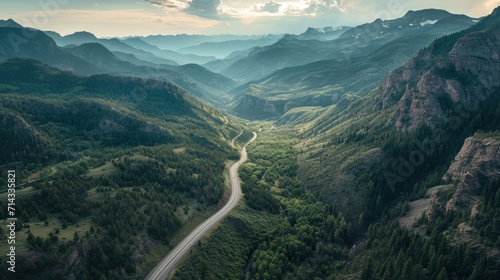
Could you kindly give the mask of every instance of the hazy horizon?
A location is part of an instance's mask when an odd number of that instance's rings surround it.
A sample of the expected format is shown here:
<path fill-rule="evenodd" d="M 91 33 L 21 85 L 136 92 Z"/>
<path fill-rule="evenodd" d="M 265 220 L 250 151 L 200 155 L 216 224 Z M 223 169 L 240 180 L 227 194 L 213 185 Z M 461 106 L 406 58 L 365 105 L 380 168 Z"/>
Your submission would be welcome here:
<path fill-rule="evenodd" d="M 458 2 L 449 0 L 441 1 L 403 1 L 399 0 L 383 1 L 353 0 L 344 1 L 336 0 L 290 0 L 286 1 L 214 0 L 113 0 L 109 1 L 95 0 L 80 2 L 68 0 L 20 1 L 6 0 L 1 3 L 0 18 L 5 19 L 11 18 L 22 25 L 43 30 L 50 30 L 65 35 L 80 31 L 88 31 L 99 37 L 122 37 L 133 36 L 194 34 L 205 35 L 227 34 L 240 35 L 254 35 L 296 33 L 304 32 L 308 27 L 343 26 L 353 26 L 372 21 L 378 18 L 389 19 L 401 17 L 410 10 L 418 10 L 432 8 L 445 10 L 457 14 L 463 14 L 473 17 L 481 17 L 490 13 L 495 7 L 500 5 L 500 0 L 485 0 L 479 1 L 469 0 Z"/>

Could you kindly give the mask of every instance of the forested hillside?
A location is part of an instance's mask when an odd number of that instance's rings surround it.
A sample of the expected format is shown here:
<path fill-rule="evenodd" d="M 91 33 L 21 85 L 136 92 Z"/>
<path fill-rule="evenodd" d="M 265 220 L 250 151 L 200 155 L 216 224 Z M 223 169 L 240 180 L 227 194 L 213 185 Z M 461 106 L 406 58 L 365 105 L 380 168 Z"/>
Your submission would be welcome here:
<path fill-rule="evenodd" d="M 201 214 L 213 211 L 223 194 L 225 161 L 237 157 L 237 151 L 231 148 L 229 141 L 240 129 L 217 111 L 198 102 L 178 86 L 160 81 L 104 75 L 85 77 L 62 71 L 32 60 L 12 59 L 0 65 L 0 100 L 1 170 L 15 170 L 17 183 L 16 210 L 19 216 L 17 225 L 18 279 L 61 279 L 72 275 L 78 279 L 108 279 L 143 278 L 169 248 L 169 243 L 184 225 Z M 0 214 L 3 220 L 6 216 L 7 191 L 3 189 Z M 2 226 L 1 238 L 5 240 L 7 232 Z M 7 269 L 2 263 L 2 276 Z M 2 187 L 7 185 L 2 175 Z M 7 242 L 2 242 L 1 248 L 8 246 Z"/>

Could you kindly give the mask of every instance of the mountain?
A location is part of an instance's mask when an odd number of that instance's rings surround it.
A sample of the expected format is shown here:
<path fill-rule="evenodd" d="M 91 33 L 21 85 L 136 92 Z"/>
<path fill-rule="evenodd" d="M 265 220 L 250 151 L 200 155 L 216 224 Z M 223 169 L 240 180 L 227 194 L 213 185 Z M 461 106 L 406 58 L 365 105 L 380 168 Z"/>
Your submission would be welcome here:
<path fill-rule="evenodd" d="M 450 30 L 458 31 L 474 24 L 474 20 L 460 15 L 456 16 L 440 10 L 426 10 L 417 12 L 410 12 L 401 19 L 386 21 L 378 20 L 370 24 L 359 26 L 348 30 L 336 40 L 330 41 L 351 51 L 361 46 L 364 53 L 354 53 L 334 59 L 322 60 L 303 65 L 281 69 L 258 80 L 247 83 L 246 85 L 234 90 L 234 95 L 240 99 L 235 101 L 229 106 L 231 112 L 241 117 L 253 119 L 272 118 L 278 118 L 291 109 L 302 106 L 327 106 L 337 103 L 344 94 L 351 93 L 363 96 L 370 92 L 392 70 L 403 65 L 419 50 L 427 45 Z M 351 48 L 346 47 L 353 43 L 352 38 L 367 38 L 372 33 L 377 33 L 371 44 L 364 46 L 355 43 Z M 427 24 L 417 27 L 408 25 L 418 22 L 428 22 L 427 18 L 436 18 L 433 25 Z M 248 57 L 244 61 L 250 65 Z M 403 23 L 406 27 L 399 28 Z"/>
<path fill-rule="evenodd" d="M 156 64 L 162 61 L 156 59 L 154 63 L 145 62 L 129 53 L 118 56 L 131 61 L 124 61 L 99 42 L 103 43 L 114 48 L 138 53 L 135 48 L 131 47 L 120 41 L 116 40 L 97 39 L 98 42 L 86 43 L 76 46 L 58 47 L 51 38 L 41 31 L 33 30 L 35 36 L 29 36 L 22 40 L 22 44 L 15 47 L 6 35 L 5 40 L 0 40 L 0 47 L 4 49 L 0 54 L 0 60 L 6 60 L 10 58 L 29 58 L 41 61 L 56 67 L 77 72 L 83 74 L 89 74 L 106 73 L 123 76 L 137 76 L 147 78 L 154 78 L 175 83 L 181 86 L 195 96 L 209 103 L 221 106 L 226 102 L 228 90 L 236 86 L 235 82 L 228 78 L 212 72 L 200 66 L 187 65 L 183 67 L 165 64 Z M 26 31 L 22 28 L 0 28 L 0 32 L 11 35 L 18 34 L 22 39 Z M 83 32 L 70 37 L 78 44 L 77 40 L 90 40 L 96 37 L 91 34 Z M 139 54 L 144 54 L 144 51 L 139 51 Z M 15 29 L 15 34 L 10 30 Z"/>
<path fill-rule="evenodd" d="M 204 42 L 200 44 L 195 46 L 191 46 L 179 49 L 178 52 L 184 53 L 188 53 L 206 56 L 214 56 L 218 58 L 223 58 L 227 56 L 236 51 L 241 51 L 256 47 L 264 46 L 272 44 L 282 37 L 278 35 L 267 35 L 257 39 L 241 40 L 231 40 L 219 42 Z"/>
<path fill-rule="evenodd" d="M 301 40 L 316 40 L 325 41 L 332 40 L 337 38 L 347 31 L 351 29 L 351 27 L 341 26 L 337 27 L 330 27 L 316 28 L 310 27 L 303 33 L 296 36 L 296 38 L 300 39 Z"/>
<path fill-rule="evenodd" d="M 84 31 L 80 31 L 69 35 L 63 36 L 63 38 L 67 44 L 78 45 L 91 42 L 98 42 L 99 39 L 93 34 L 89 32 Z"/>
<path fill-rule="evenodd" d="M 167 67 L 177 72 L 182 73 L 190 77 L 203 84 L 211 87 L 217 89 L 224 91 L 228 91 L 234 88 L 237 84 L 236 82 L 227 77 L 220 74 L 214 73 L 210 71 L 204 67 L 197 64 L 186 64 L 181 66 L 171 67 Z"/>
<path fill-rule="evenodd" d="M 5 20 L 1 20 L 0 18 L 0 27 L 14 27 L 21 28 L 24 27 L 13 20 L 11 19 Z"/>
<path fill-rule="evenodd" d="M 314 57 L 322 57 L 329 48 L 331 43 L 322 41 L 310 40 L 305 41 L 297 39 L 292 35 L 286 35 L 276 43 L 269 46 L 253 48 L 252 52 L 249 53 L 247 57 L 240 59 L 221 71 L 220 73 L 237 80 L 248 81 L 257 79 L 265 76 L 274 71 L 285 67 L 305 64 L 309 62 L 314 61 Z"/>
<path fill-rule="evenodd" d="M 369 40 L 377 39 L 382 40 L 389 40 L 400 36 L 400 34 L 410 34 L 433 33 L 454 32 L 469 27 L 478 20 L 462 15 L 455 15 L 443 10 L 433 9 L 426 9 L 417 11 L 409 11 L 401 18 L 390 20 L 384 20 L 378 19 L 371 23 L 361 25 L 351 29 L 341 35 L 340 38 L 353 38 L 365 40 L 369 37 Z"/>
<path fill-rule="evenodd" d="M 105 69 L 106 72 L 110 72 L 119 73 L 124 71 L 125 69 L 134 67 L 135 65 L 121 60 L 110 51 L 102 45 L 98 43 L 85 43 L 78 46 L 71 45 L 63 48 L 67 51 L 76 56 L 86 60 L 101 69 Z"/>
<path fill-rule="evenodd" d="M 280 117 L 290 109 L 303 106 L 325 106 L 336 104 L 344 94 L 355 93 L 360 96 L 364 96 L 380 83 L 389 72 L 407 62 L 418 50 L 432 42 L 437 35 L 415 35 L 398 38 L 367 55 L 347 60 L 324 60 L 294 67 L 290 67 L 279 70 L 259 80 L 248 83 L 234 90 L 235 96 L 241 99 L 234 102 L 231 112 L 241 117 L 252 119 Z M 265 102 L 268 106 L 261 106 Z"/>
<path fill-rule="evenodd" d="M 89 74 L 99 72 L 98 68 L 90 63 L 78 57 L 76 57 L 60 49 L 53 40 L 44 33 L 38 30 L 14 27 L 0 27 L 0 61 L 4 61 L 15 57 L 36 59 L 56 67 L 63 69 L 77 71 L 84 74 Z"/>
<path fill-rule="evenodd" d="M 392 72 L 383 82 L 379 105 L 383 108 L 394 105 L 394 95 L 399 95 L 396 111 L 391 120 L 398 130 L 413 130 L 425 124 L 432 125 L 437 122 L 448 121 L 450 117 L 447 111 L 460 105 L 464 106 L 468 103 L 473 106 L 486 101 L 500 87 L 500 81 L 495 78 L 500 72 L 500 61 L 497 56 L 500 47 L 500 33 L 496 28 L 500 27 L 495 13 L 472 28 L 438 39 L 427 48 L 421 51 L 403 67 Z"/>
<path fill-rule="evenodd" d="M 362 25 L 349 29 L 336 39 L 328 41 L 319 41 L 311 40 L 301 41 L 292 35 L 288 35 L 273 45 L 261 48 L 226 68 L 221 73 L 236 80 L 250 81 L 260 79 L 279 69 L 301 65 L 317 61 L 331 59 L 343 60 L 363 56 L 398 38 L 405 36 L 421 34 L 433 34 L 437 37 L 461 30 L 474 24 L 477 20 L 461 15 L 454 15 L 442 10 L 424 10 L 408 13 L 405 17 L 385 21 L 378 19 L 371 23 Z"/>
<path fill-rule="evenodd" d="M 230 54 L 222 59 L 219 59 L 213 60 L 203 64 L 203 66 L 210 70 L 218 73 L 232 64 L 237 61 L 244 58 L 256 48 L 258 48 L 259 47 L 255 47 L 246 50 L 240 51 L 235 51 Z"/>
<path fill-rule="evenodd" d="M 192 54 L 184 54 L 177 52 L 169 50 L 163 50 L 157 47 L 147 43 L 139 37 L 135 37 L 133 38 L 129 38 L 122 40 L 126 43 L 136 48 L 141 49 L 145 51 L 150 52 L 160 57 L 174 61 L 177 64 L 184 64 L 193 63 L 202 64 L 215 58 L 212 56 L 203 56 Z"/>
<path fill-rule="evenodd" d="M 183 48 L 194 46 L 204 43 L 211 42 L 219 42 L 237 40 L 251 40 L 258 39 L 263 36 L 255 35 L 233 35 L 229 34 L 209 35 L 198 35 L 179 34 L 175 35 L 152 35 L 144 37 L 140 37 L 142 40 L 163 50 L 172 50 L 176 51 Z"/>
<path fill-rule="evenodd" d="M 59 33 L 52 31 L 43 31 L 44 33 L 55 41 L 58 46 L 63 46 L 70 45 Z"/>
<path fill-rule="evenodd" d="M 56 34 L 48 32 L 48 34 L 53 37 L 55 41 L 60 43 L 64 46 L 69 45 L 76 45 L 76 46 L 87 43 L 98 43 L 102 45 L 108 49 L 113 52 L 122 52 L 132 54 L 138 58 L 138 59 L 157 64 L 161 63 L 164 64 L 169 64 L 176 65 L 177 63 L 171 60 L 161 57 L 156 56 L 150 52 L 139 49 L 131 46 L 119 40 L 114 38 L 108 39 L 101 39 L 97 38 L 94 34 L 84 31 L 80 32 L 76 32 L 59 38 L 57 32 Z"/>
<path fill-rule="evenodd" d="M 500 130 L 500 83 L 497 78 L 500 74 L 500 59 L 497 55 L 500 51 L 500 7 L 491 14 L 468 29 L 437 39 L 419 52 L 403 66 L 392 71 L 377 88 L 364 97 L 349 95 L 343 97 L 334 105 L 323 108 L 313 107 L 290 110 L 279 123 L 292 125 L 302 132 L 306 142 L 298 147 L 304 151 L 300 159 L 299 177 L 319 196 L 330 202 L 335 201 L 345 209 L 350 207 L 345 202 L 346 195 L 351 197 L 351 204 L 358 205 L 366 196 L 383 200 L 395 199 L 399 193 L 417 193 L 438 185 L 451 183 L 449 179 L 441 180 L 446 170 L 457 170 L 449 164 L 460 153 L 466 155 L 465 150 L 472 150 L 471 154 L 485 152 L 486 148 L 472 148 L 471 140 L 465 140 L 469 137 L 486 138 Z M 479 185 L 484 186 L 488 180 L 495 179 L 498 174 L 495 168 L 482 175 Z M 464 177 L 461 184 L 471 184 L 469 188 L 477 188 L 477 180 Z M 375 202 L 365 201 L 367 206 L 376 208 Z M 462 161 L 461 164 L 472 165 L 476 161 Z M 495 149 L 488 149 L 489 153 L 495 154 Z"/>

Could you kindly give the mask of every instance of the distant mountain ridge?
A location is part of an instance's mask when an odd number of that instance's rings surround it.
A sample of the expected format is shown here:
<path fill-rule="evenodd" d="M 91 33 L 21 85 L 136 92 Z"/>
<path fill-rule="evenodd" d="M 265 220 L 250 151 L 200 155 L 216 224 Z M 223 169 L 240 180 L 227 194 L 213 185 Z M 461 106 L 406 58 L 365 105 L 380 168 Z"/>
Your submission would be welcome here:
<path fill-rule="evenodd" d="M 220 72 L 229 76 L 244 75 L 255 77 L 271 68 L 269 62 L 298 65 L 291 67 L 285 67 L 236 89 L 232 92 L 239 100 L 230 104 L 230 111 L 241 117 L 254 119 L 265 118 L 278 118 L 291 109 L 302 106 L 327 106 L 339 102 L 343 95 L 352 93 L 362 96 L 368 93 L 381 82 L 390 71 L 404 64 L 420 49 L 426 46 L 435 39 L 452 31 L 456 32 L 476 24 L 477 20 L 461 15 L 454 15 L 445 11 L 432 9 L 407 13 L 404 17 L 398 19 L 383 21 L 379 19 L 371 23 L 362 25 L 349 29 L 338 38 L 327 42 L 301 41 L 291 36 L 287 36 L 273 46 L 256 50 L 245 58 L 238 61 Z M 294 50 L 294 56 L 302 57 L 289 63 L 277 56 L 262 59 L 264 55 L 278 50 L 283 52 Z M 303 51 L 309 42 L 309 52 L 303 54 L 296 45 L 300 45 Z M 308 63 L 303 63 L 313 59 L 317 57 L 331 58 Z"/>
<path fill-rule="evenodd" d="M 159 57 L 155 55 L 150 52 L 140 49 L 134 47 L 127 44 L 116 39 L 99 39 L 93 34 L 89 32 L 83 31 L 73 33 L 65 36 L 61 36 L 55 32 L 50 31 L 45 33 L 52 38 L 60 46 L 74 45 L 77 46 L 87 43 L 99 43 L 104 46 L 111 51 L 116 51 L 129 53 L 134 55 L 138 58 L 145 61 L 153 63 L 160 63 L 176 65 L 177 63 L 171 60 L 165 58 Z"/>
<path fill-rule="evenodd" d="M 304 40 L 317 40 L 326 41 L 335 39 L 339 37 L 347 31 L 351 29 L 351 27 L 344 26 L 334 27 L 328 26 L 330 27 L 316 28 L 310 27 L 303 33 L 295 36 L 299 39 Z"/>
<path fill-rule="evenodd" d="M 152 45 L 158 46 L 161 49 L 168 50 L 172 50 L 176 51 L 183 48 L 194 46 L 204 43 L 211 42 L 220 42 L 236 40 L 255 40 L 264 36 L 260 35 L 233 35 L 229 34 L 209 35 L 198 35 L 178 34 L 176 35 L 153 35 L 141 37 L 142 40 Z"/>
<path fill-rule="evenodd" d="M 59 47 L 52 38 L 42 31 L 14 27 L 0 27 L 0 62 L 13 58 L 31 58 L 65 70 L 73 71 L 87 75 L 102 73 L 124 76 L 139 76 L 173 82 L 183 87 L 195 96 L 209 103 L 221 106 L 225 99 L 225 91 L 235 86 L 235 82 L 230 79 L 219 74 L 213 73 L 203 67 L 195 67 L 188 65 L 181 67 L 175 65 L 157 64 L 162 60 L 152 59 L 155 63 L 141 63 L 140 59 L 133 56 L 138 53 L 149 55 L 153 58 L 153 54 L 134 48 L 116 39 L 98 39 L 97 42 L 84 43 L 80 45 L 71 44 L 66 47 Z M 85 31 L 70 37 L 76 43 L 87 40 L 95 40 L 95 36 Z M 116 49 L 123 50 L 126 58 L 134 57 L 133 61 L 137 64 L 122 60 L 114 53 L 104 46 L 104 44 Z M 9 39 L 9 36 L 15 36 L 20 40 L 14 41 Z M 14 46 L 13 42 L 20 42 Z M 132 54 L 126 52 L 131 50 Z"/>
<path fill-rule="evenodd" d="M 16 27 L 20 28 L 23 26 L 19 24 L 18 23 L 11 19 L 5 20 L 1 20 L 0 18 L 0 27 Z"/>
<path fill-rule="evenodd" d="M 36 59 L 62 69 L 76 71 L 85 74 L 95 73 L 100 70 L 90 63 L 78 57 L 72 55 L 59 48 L 53 40 L 41 31 L 16 27 L 0 27 L 0 61 L 4 61 L 8 59 L 17 57 L 24 58 L 29 58 Z M 11 40 L 8 38 L 15 38 L 16 40 Z M 29 33 L 29 37 L 25 35 Z"/>
<path fill-rule="evenodd" d="M 397 38 L 405 36 L 421 34 L 434 34 L 440 36 L 461 30 L 474 24 L 478 20 L 461 15 L 454 15 L 442 10 L 431 10 L 411 12 L 405 17 L 385 21 L 378 19 L 371 23 L 362 25 L 349 29 L 335 40 L 318 42 L 313 40 L 305 41 L 293 41 L 294 36 L 290 35 L 286 36 L 275 44 L 261 48 L 222 70 L 221 73 L 236 80 L 242 80 L 246 82 L 262 78 L 279 69 L 301 65 L 321 60 L 353 58 L 366 55 L 367 52 L 371 52 Z M 419 25 L 425 23 L 429 20 L 438 20 L 432 24 Z M 282 53 L 287 55 L 279 55 Z"/>
<path fill-rule="evenodd" d="M 122 41 L 136 48 L 144 50 L 152 53 L 157 56 L 162 57 L 174 61 L 178 64 L 184 64 L 195 63 L 200 64 L 216 59 L 212 56 L 202 56 L 194 54 L 185 54 L 178 52 L 170 50 L 165 50 L 161 49 L 156 46 L 149 44 L 139 37 L 130 38 L 124 39 Z"/>
<path fill-rule="evenodd" d="M 231 40 L 220 42 L 204 42 L 200 44 L 193 46 L 185 47 L 178 50 L 178 52 L 185 53 L 189 53 L 208 56 L 214 56 L 218 58 L 223 58 L 227 56 L 236 51 L 242 51 L 250 48 L 264 46 L 269 45 L 274 43 L 282 37 L 279 35 L 267 35 L 256 39 L 240 40 Z"/>

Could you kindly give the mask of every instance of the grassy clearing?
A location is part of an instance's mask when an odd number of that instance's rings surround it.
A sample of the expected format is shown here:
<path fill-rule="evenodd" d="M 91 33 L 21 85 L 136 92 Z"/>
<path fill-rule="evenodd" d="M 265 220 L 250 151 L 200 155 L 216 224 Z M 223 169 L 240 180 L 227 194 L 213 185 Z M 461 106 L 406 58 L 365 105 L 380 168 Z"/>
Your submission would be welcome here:
<path fill-rule="evenodd" d="M 173 152 L 177 154 L 181 154 L 186 152 L 186 147 L 181 147 L 179 148 L 173 149 Z"/>
<path fill-rule="evenodd" d="M 85 236 L 86 232 L 90 230 L 90 228 L 93 224 L 90 218 L 81 219 L 77 224 L 69 225 L 64 230 L 62 224 L 56 216 L 52 215 L 47 218 L 48 225 L 41 221 L 36 221 L 25 223 L 21 231 L 16 232 L 16 253 L 21 254 L 26 253 L 30 250 L 30 246 L 27 241 L 28 234 L 31 232 L 35 237 L 39 236 L 43 238 L 48 238 L 50 232 L 54 232 L 57 227 L 61 232 L 57 235 L 61 243 L 62 242 L 67 242 L 73 240 L 74 233 L 77 232 L 81 236 Z M 5 242 L 0 242 L 0 251 L 7 252 L 7 250 L 10 245 Z M 2 220 L 0 224 L 3 230 L 7 228 L 8 221 Z"/>
<path fill-rule="evenodd" d="M 99 177 L 112 175 L 113 173 L 117 171 L 117 168 L 113 166 L 114 165 L 110 162 L 107 162 L 107 163 L 99 167 L 92 169 L 88 170 L 85 176 L 90 177 Z"/>
<path fill-rule="evenodd" d="M 104 165 L 91 169 L 86 172 L 84 176 L 89 177 L 101 177 L 110 176 L 119 170 L 114 166 L 113 161 L 109 161 L 104 164 Z M 139 154 L 135 154 L 131 156 L 124 156 L 114 159 L 114 160 L 118 162 L 122 162 L 128 159 L 135 161 L 156 161 L 156 160 L 150 157 Z"/>

